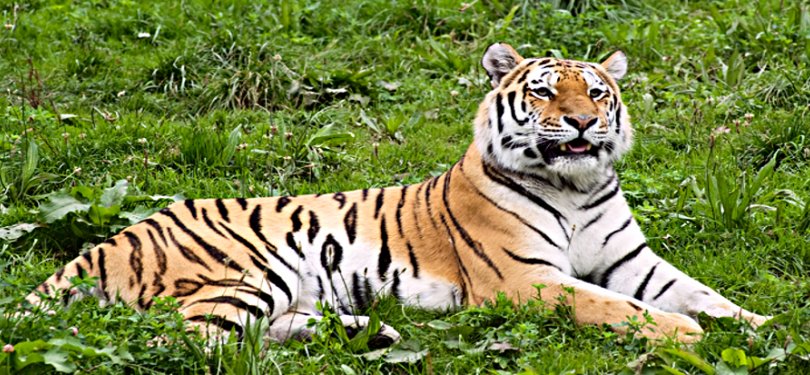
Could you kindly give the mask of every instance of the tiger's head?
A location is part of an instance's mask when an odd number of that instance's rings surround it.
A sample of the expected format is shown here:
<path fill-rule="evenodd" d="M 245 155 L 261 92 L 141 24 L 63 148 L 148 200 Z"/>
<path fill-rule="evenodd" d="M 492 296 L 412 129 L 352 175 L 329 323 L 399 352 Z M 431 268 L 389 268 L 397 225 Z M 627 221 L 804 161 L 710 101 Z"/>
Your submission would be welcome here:
<path fill-rule="evenodd" d="M 571 182 L 579 186 L 586 186 L 603 177 L 612 164 L 629 149 L 632 141 L 632 131 L 627 111 L 621 101 L 620 92 L 616 82 L 625 75 L 627 67 L 626 56 L 621 52 L 616 52 L 600 64 L 551 58 L 523 58 L 509 44 L 497 43 L 488 48 L 483 58 L 482 64 L 491 80 L 493 89 L 480 106 L 476 121 L 476 144 L 484 159 L 508 170 Z"/>

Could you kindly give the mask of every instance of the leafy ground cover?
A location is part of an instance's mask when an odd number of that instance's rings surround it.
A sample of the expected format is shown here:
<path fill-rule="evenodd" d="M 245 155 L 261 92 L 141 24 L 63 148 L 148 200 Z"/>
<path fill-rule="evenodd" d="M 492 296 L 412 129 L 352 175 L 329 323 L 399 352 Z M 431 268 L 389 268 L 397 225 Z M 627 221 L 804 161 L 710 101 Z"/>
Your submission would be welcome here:
<path fill-rule="evenodd" d="M 810 372 L 810 185 L 810 106 L 810 7 L 802 2 L 771 0 L 725 0 L 682 2 L 673 0 L 485 1 L 283 1 L 251 2 L 90 0 L 79 2 L 34 0 L 0 5 L 0 221 L 0 354 L 0 373 L 80 372 L 85 373 L 537 373 L 802 374 Z M 709 335 L 695 346 L 656 345 L 595 327 L 575 327 L 568 311 L 546 309 L 536 300 L 516 305 L 502 299 L 482 307 L 455 312 L 416 311 L 383 298 L 367 312 L 398 328 L 406 340 L 388 353 L 365 354 L 363 336 L 350 341 L 333 319 L 325 319 L 313 342 L 278 344 L 263 340 L 261 321 L 252 327 L 241 350 L 233 343 L 210 349 L 184 330 L 168 299 L 144 314 L 120 305 L 98 307 L 94 300 L 83 300 L 56 314 L 17 318 L 10 314 L 28 291 L 81 250 L 179 197 L 245 197 L 326 192 L 411 183 L 439 173 L 456 160 L 470 141 L 473 113 L 489 85 L 477 61 L 488 44 L 496 41 L 510 42 L 525 56 L 555 56 L 596 61 L 619 48 L 629 55 L 631 72 L 622 84 L 637 132 L 635 149 L 618 167 L 627 196 L 655 251 L 693 276 L 749 309 L 776 315 L 776 323 L 756 330 L 727 319 L 701 319 Z M 86 288 L 93 280 L 75 281 Z"/>

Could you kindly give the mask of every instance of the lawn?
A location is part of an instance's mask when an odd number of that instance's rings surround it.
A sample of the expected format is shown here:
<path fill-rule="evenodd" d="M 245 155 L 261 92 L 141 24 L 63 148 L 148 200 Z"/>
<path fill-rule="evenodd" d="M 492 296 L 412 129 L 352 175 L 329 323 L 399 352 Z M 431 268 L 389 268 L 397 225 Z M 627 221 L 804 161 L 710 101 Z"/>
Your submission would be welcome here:
<path fill-rule="evenodd" d="M 484 1 L 285 1 L 33 0 L 0 4 L 0 218 L 0 347 L 0 373 L 407 373 L 533 373 L 810 374 L 810 99 L 810 6 L 799 1 L 761 0 L 678 1 L 674 0 Z M 250 328 L 241 347 L 236 342 L 208 349 L 199 337 L 185 332 L 168 299 L 143 314 L 120 304 L 102 307 L 88 298 L 52 315 L 11 316 L 24 296 L 62 264 L 126 226 L 179 198 L 248 197 L 317 193 L 414 183 L 441 173 L 459 158 L 472 138 L 472 118 L 490 83 L 478 63 L 487 45 L 497 41 L 509 42 L 524 56 L 550 56 L 597 61 L 620 49 L 629 56 L 630 72 L 620 83 L 636 129 L 635 149 L 617 166 L 626 196 L 653 249 L 681 269 L 749 310 L 777 316 L 774 322 L 756 330 L 730 319 L 700 319 L 708 335 L 692 347 L 621 336 L 599 327 L 577 327 L 565 309 L 550 310 L 535 300 L 516 305 L 504 300 L 462 311 L 440 312 L 406 308 L 385 297 L 365 311 L 400 330 L 404 340 L 389 352 L 364 354 L 362 338 L 351 340 L 328 318 L 313 341 L 280 344 L 263 340 L 261 323 Z M 81 287 L 90 287 L 94 280 L 77 280 Z"/>

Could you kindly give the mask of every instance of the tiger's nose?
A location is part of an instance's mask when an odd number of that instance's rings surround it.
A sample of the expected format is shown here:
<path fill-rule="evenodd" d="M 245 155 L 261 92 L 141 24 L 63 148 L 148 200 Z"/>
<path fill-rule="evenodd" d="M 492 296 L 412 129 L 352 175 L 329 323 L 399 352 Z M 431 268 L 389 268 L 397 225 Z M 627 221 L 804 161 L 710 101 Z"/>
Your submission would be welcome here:
<path fill-rule="evenodd" d="M 589 128 L 597 123 L 598 119 L 596 116 L 589 115 L 583 114 L 578 115 L 570 116 L 563 116 L 562 118 L 564 122 L 572 126 L 581 130 L 584 130 Z"/>

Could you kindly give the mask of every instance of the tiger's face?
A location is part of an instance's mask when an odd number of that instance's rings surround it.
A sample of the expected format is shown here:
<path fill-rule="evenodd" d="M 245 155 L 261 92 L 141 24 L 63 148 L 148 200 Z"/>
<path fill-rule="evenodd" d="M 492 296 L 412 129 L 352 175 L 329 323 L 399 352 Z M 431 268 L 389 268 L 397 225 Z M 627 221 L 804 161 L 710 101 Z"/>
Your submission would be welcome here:
<path fill-rule="evenodd" d="M 560 178 L 581 185 L 604 175 L 607 168 L 629 149 L 632 139 L 632 129 L 616 83 L 626 72 L 626 59 L 623 53 L 616 52 L 601 64 L 550 58 L 523 58 L 509 45 L 498 43 L 489 47 L 482 62 L 494 87 L 480 107 L 476 124 L 476 143 L 485 158 L 513 171 Z"/>

